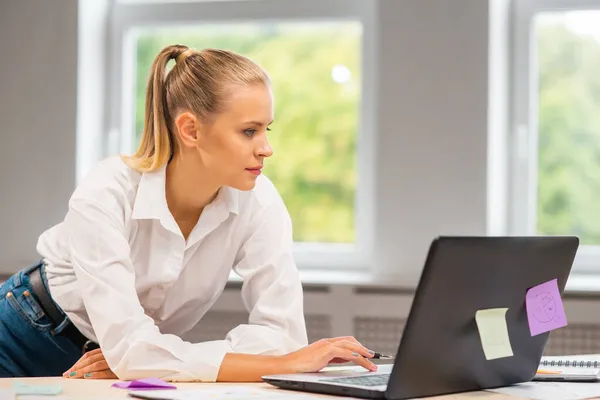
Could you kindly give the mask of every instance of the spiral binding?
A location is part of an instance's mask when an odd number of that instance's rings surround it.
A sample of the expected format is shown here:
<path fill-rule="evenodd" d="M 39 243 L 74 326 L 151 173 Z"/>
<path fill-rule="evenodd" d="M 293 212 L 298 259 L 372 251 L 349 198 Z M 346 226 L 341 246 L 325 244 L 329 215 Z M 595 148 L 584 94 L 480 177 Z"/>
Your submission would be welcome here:
<path fill-rule="evenodd" d="M 569 367 L 592 368 L 600 368 L 600 361 L 586 361 L 568 360 L 562 361 L 564 360 L 544 360 L 539 364 L 546 367 Z"/>

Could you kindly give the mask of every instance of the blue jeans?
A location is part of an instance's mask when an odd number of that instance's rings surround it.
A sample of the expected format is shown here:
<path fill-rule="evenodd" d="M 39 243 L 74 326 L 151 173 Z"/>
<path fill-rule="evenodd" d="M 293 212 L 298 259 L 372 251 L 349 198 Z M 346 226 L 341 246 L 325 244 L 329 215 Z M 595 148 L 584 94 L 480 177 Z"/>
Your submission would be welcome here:
<path fill-rule="evenodd" d="M 40 266 L 36 265 L 19 272 L 12 276 L 0 286 L 0 377 L 23 377 L 60 376 L 76 362 L 82 355 L 81 350 L 70 340 L 59 333 L 71 322 L 64 315 L 64 321 L 57 326 L 51 320 L 43 311 L 34 295 L 29 280 L 29 273 Z"/>

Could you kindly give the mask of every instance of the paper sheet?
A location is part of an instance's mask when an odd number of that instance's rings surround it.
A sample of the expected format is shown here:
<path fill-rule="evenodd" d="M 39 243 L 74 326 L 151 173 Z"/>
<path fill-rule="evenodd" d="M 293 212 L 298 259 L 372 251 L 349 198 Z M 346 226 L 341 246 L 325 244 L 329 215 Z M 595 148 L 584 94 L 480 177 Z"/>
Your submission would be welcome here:
<path fill-rule="evenodd" d="M 502 388 L 491 389 L 487 391 L 536 400 L 573 400 L 587 399 L 600 396 L 600 383 L 564 382 L 530 382 Z"/>
<path fill-rule="evenodd" d="M 475 317 L 485 357 L 489 360 L 513 356 L 513 353 L 509 338 L 505 315 L 508 309 L 506 308 L 495 308 L 493 309 L 478 310 Z"/>
<path fill-rule="evenodd" d="M 0 400 L 15 400 L 16 398 L 16 394 L 14 390 L 12 389 L 1 388 L 0 391 Z"/>
<path fill-rule="evenodd" d="M 194 400 L 198 399 L 209 400 L 223 400 L 266 399 L 268 400 L 273 399 L 308 400 L 312 400 L 323 397 L 313 393 L 289 391 L 288 390 L 256 388 L 240 386 L 224 386 L 221 388 L 212 387 L 204 389 L 196 389 L 190 390 L 182 389 L 174 391 L 162 391 L 158 392 L 152 391 L 142 391 L 130 392 L 129 396 L 146 399 L 159 400 Z M 336 396 L 336 400 L 351 399 L 346 397 L 340 397 Z"/>
<path fill-rule="evenodd" d="M 557 279 L 552 280 L 538 285 L 529 289 L 526 294 L 526 307 L 531 336 L 533 336 L 566 326 L 567 324 L 564 308 L 558 287 Z"/>

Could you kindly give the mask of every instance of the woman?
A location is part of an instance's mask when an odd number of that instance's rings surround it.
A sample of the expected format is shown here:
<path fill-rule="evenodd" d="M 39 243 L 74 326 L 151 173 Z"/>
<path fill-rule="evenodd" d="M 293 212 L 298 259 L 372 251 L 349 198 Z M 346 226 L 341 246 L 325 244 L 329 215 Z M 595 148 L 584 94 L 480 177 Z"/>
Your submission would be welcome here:
<path fill-rule="evenodd" d="M 64 375 L 69 377 L 134 379 L 153 376 L 173 381 L 258 381 L 263 374 L 315 371 L 332 362 L 352 361 L 372 371 L 377 367 L 367 359 L 373 354 L 352 338 L 325 339 L 307 346 L 301 285 L 292 257 L 292 228 L 285 205 L 270 181 L 260 174 L 265 159 L 273 153 L 266 136 L 273 119 L 273 100 L 268 75 L 249 59 L 228 51 L 216 50 L 193 51 L 177 44 L 163 49 L 154 60 L 147 88 L 144 132 L 138 151 L 132 157 L 110 158 L 99 163 L 74 191 L 65 220 L 42 234 L 37 245 L 42 262 L 14 275 L 0 287 L 4 300 L 0 306 L 0 376 Z M 242 296 L 250 313 L 249 324 L 235 327 L 224 340 L 191 344 L 180 337 L 194 327 L 222 292 L 232 268 L 243 278 Z M 174 68 L 166 75 L 166 64 L 175 58 Z"/>

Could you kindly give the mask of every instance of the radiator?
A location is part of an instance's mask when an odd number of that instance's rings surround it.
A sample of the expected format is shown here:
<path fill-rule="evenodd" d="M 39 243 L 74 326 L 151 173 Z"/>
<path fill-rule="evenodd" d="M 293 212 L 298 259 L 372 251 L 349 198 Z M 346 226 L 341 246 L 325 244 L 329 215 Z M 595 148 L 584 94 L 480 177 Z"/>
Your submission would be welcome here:
<path fill-rule="evenodd" d="M 323 285 L 305 288 L 305 317 L 309 342 L 328 337 L 347 335 L 353 335 L 367 347 L 388 354 L 395 354 L 411 304 L 412 296 L 410 292 L 398 290 L 381 290 L 374 288 L 361 288 L 346 286 Z M 600 353 L 600 294 L 599 296 L 582 298 L 576 297 L 565 299 L 565 308 L 569 322 L 568 326 L 551 332 L 545 351 L 545 355 Z M 213 308 L 184 339 L 194 342 L 223 339 L 229 330 L 240 324 L 248 323 L 248 315 L 240 298 L 239 285 L 228 287 Z"/>

